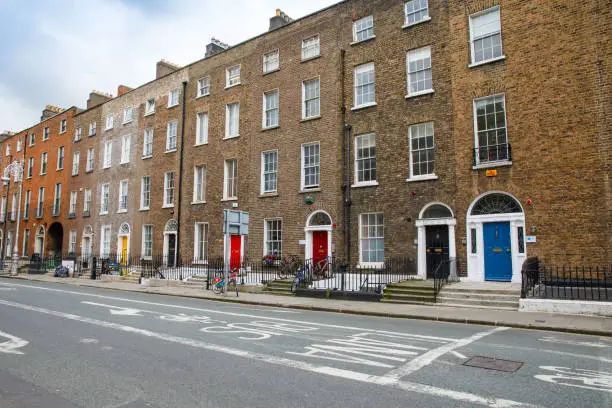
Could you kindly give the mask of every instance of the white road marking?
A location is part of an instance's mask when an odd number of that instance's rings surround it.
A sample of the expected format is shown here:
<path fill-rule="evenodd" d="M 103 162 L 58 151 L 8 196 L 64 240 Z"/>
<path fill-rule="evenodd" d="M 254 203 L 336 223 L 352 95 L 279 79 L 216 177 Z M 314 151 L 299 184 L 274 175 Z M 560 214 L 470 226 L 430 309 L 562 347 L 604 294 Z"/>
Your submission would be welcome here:
<path fill-rule="evenodd" d="M 279 318 L 224 311 L 212 309 L 207 309 L 185 306 L 123 298 L 89 293 L 72 291 L 60 289 L 41 287 L 33 285 L 26 285 L 0 282 L 0 285 L 6 285 L 47 291 L 72 294 L 82 296 L 114 300 L 131 303 L 142 304 L 187 310 L 192 310 L 207 313 L 214 313 L 242 317 L 247 317 L 291 323 L 306 324 L 313 326 L 356 331 L 396 335 L 406 338 L 414 338 L 419 340 L 445 344 L 450 341 L 455 341 L 459 339 L 398 332 L 338 325 Z M 144 295 L 149 293 L 142 292 Z"/>
<path fill-rule="evenodd" d="M 563 339 L 552 336 L 546 336 L 537 340 L 544 342 L 563 344 L 581 346 L 587 347 L 606 348 L 611 348 L 612 346 L 607 344 L 601 343 L 597 343 L 571 340 L 567 339 Z"/>
<path fill-rule="evenodd" d="M 574 369 L 565 367 L 545 366 L 539 366 L 542 369 L 553 373 L 536 375 L 534 377 L 540 380 L 566 386 L 594 390 L 603 391 L 612 393 L 612 373 L 582 369 Z"/>
<path fill-rule="evenodd" d="M 450 351 L 450 353 L 461 359 L 467 359 L 467 356 L 464 355 L 454 350 Z"/>
<path fill-rule="evenodd" d="M 97 339 L 91 338 L 84 338 L 79 340 L 79 343 L 90 344 L 97 344 L 99 341 Z"/>
<path fill-rule="evenodd" d="M 176 336 L 165 333 L 161 333 L 120 324 L 77 315 L 8 301 L 0 300 L 0 304 L 7 306 L 80 322 L 91 324 L 97 326 L 180 344 L 188 346 L 249 359 L 262 362 L 335 377 L 400 389 L 406 391 L 438 397 L 443 397 L 463 402 L 497 408 L 540 408 L 536 405 L 492 397 L 486 397 L 466 392 L 449 390 L 411 382 L 403 381 L 385 376 L 379 376 L 326 366 L 321 366 L 301 361 L 241 350 L 188 338 Z"/>
<path fill-rule="evenodd" d="M 0 332 L 0 337 L 4 337 L 10 340 L 0 343 L 0 353 L 23 355 L 24 353 L 16 349 L 22 348 L 27 345 L 29 342 L 20 338 L 1 331 Z"/>
<path fill-rule="evenodd" d="M 4 287 L 0 287 L 0 291 L 16 291 L 16 288 Z"/>
<path fill-rule="evenodd" d="M 612 359 L 597 356 L 572 353 L 555 350 L 527 347 L 517 346 L 513 346 L 501 344 L 491 343 L 487 343 L 487 346 L 492 347 L 519 350 L 529 351 L 542 352 L 570 357 L 573 357 L 598 361 L 604 363 L 612 363 Z"/>
<path fill-rule="evenodd" d="M 495 333 L 510 329 L 507 327 L 499 327 L 490 330 L 478 333 L 466 338 L 460 339 L 433 349 L 415 358 L 404 365 L 387 373 L 385 377 L 396 379 L 398 379 L 411 374 L 430 364 L 441 356 L 456 349 L 456 348 L 463 347 L 473 342 Z"/>
<path fill-rule="evenodd" d="M 105 307 L 109 308 L 109 312 L 113 315 L 117 315 L 142 316 L 139 309 L 127 308 L 120 307 L 116 306 L 102 304 L 93 302 L 84 301 L 80 303 L 86 304 Z"/>

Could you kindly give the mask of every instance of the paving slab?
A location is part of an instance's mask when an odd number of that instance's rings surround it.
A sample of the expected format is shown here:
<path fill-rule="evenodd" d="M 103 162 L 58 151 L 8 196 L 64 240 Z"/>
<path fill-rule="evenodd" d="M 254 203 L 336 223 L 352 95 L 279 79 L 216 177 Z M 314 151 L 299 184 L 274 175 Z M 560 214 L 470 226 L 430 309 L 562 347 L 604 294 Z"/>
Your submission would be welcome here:
<path fill-rule="evenodd" d="M 180 286 L 172 287 L 143 287 L 136 283 L 117 281 L 98 281 L 69 278 L 56 278 L 44 275 L 21 275 L 14 277 L 0 275 L 6 281 L 10 279 L 20 279 L 68 284 L 78 286 L 102 288 L 118 290 L 221 301 L 310 310 L 388 317 L 426 320 L 532 329 L 587 334 L 612 337 L 612 318 L 591 316 L 583 316 L 534 312 L 518 312 L 520 311 L 449 307 L 438 304 L 426 305 L 418 305 L 393 303 L 283 296 L 266 293 L 253 293 L 241 292 L 237 298 L 234 294 L 218 295 L 204 289 Z"/>

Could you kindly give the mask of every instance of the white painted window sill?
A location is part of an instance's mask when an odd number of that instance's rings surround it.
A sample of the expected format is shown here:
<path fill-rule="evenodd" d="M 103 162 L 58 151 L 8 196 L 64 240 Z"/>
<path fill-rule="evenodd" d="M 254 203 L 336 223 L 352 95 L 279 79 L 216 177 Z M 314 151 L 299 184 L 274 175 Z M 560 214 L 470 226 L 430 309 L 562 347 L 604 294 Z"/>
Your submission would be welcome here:
<path fill-rule="evenodd" d="M 407 99 L 408 99 L 424 95 L 433 94 L 435 90 L 431 89 L 430 90 L 426 90 L 417 92 L 416 93 L 408 94 L 404 97 Z"/>
<path fill-rule="evenodd" d="M 131 123 L 133 120 L 134 119 L 130 119 L 130 120 L 122 122 L 123 126 L 124 125 Z"/>
<path fill-rule="evenodd" d="M 350 186 L 353 188 L 357 188 L 368 187 L 377 186 L 380 184 L 376 181 L 370 181 L 366 182 L 358 182 Z"/>
<path fill-rule="evenodd" d="M 273 69 L 268 71 L 264 71 L 262 75 L 266 75 L 276 72 L 280 71 L 280 68 L 275 68 L 277 69 Z"/>
<path fill-rule="evenodd" d="M 100 212 L 99 215 L 108 215 L 108 212 Z"/>
<path fill-rule="evenodd" d="M 105 166 L 104 165 L 103 170 L 105 169 L 108 169 L 112 167 L 110 166 Z"/>
<path fill-rule="evenodd" d="M 142 160 L 148 159 L 152 158 L 152 155 L 147 155 L 149 156 L 142 156 Z"/>
<path fill-rule="evenodd" d="M 370 41 L 376 38 L 376 35 L 372 35 L 372 36 L 362 40 L 356 41 L 354 41 L 348 44 L 351 46 L 356 45 Z"/>
<path fill-rule="evenodd" d="M 144 208 L 139 208 L 139 211 L 149 211 L 150 209 L 150 207 L 145 207 L 147 208 L 142 207 Z"/>
<path fill-rule="evenodd" d="M 105 128 L 104 131 L 108 131 L 114 129 L 111 127 L 109 128 Z M 48 139 L 44 139 L 42 140 L 46 140 Z"/>
<path fill-rule="evenodd" d="M 202 204 L 206 204 L 206 201 L 192 201 L 191 204 L 192 205 Z"/>
<path fill-rule="evenodd" d="M 368 108 L 370 107 L 377 106 L 377 103 L 375 102 L 371 103 L 365 104 L 364 105 L 356 106 L 351 108 L 351 111 L 355 111 Z"/>
<path fill-rule="evenodd" d="M 400 28 L 404 29 L 412 27 L 429 21 L 432 19 L 429 16 L 417 22 L 412 23 L 408 24 L 405 24 Z"/>
<path fill-rule="evenodd" d="M 120 165 L 129 164 L 129 161 L 122 161 L 121 160 Z"/>
<path fill-rule="evenodd" d="M 471 68 L 491 63 L 505 59 L 505 55 L 503 55 L 501 56 L 487 60 L 478 62 L 476 63 L 472 63 L 468 65 L 468 68 Z"/>
<path fill-rule="evenodd" d="M 317 55 L 306 58 L 303 58 L 302 56 L 301 63 L 302 63 L 317 59 L 318 58 L 322 55 L 318 54 Z"/>
<path fill-rule="evenodd" d="M 151 111 L 153 112 L 145 112 L 145 114 L 143 116 L 145 117 L 150 116 L 156 113 L 154 112 L 156 111 Z"/>
<path fill-rule="evenodd" d="M 230 136 L 226 136 L 222 139 L 225 140 L 234 139 L 240 137 L 239 133 L 238 135 Z"/>
<path fill-rule="evenodd" d="M 414 176 L 407 179 L 406 178 L 406 182 L 414 182 L 432 180 L 437 180 L 439 177 L 437 175 L 433 174 L 428 174 L 430 175 Z"/>
<path fill-rule="evenodd" d="M 238 83 L 230 85 L 228 85 L 223 89 L 227 90 L 237 86 L 241 85 L 241 82 L 238 82 Z"/>
<path fill-rule="evenodd" d="M 167 106 L 168 109 L 175 107 L 179 105 L 177 102 L 176 104 L 170 105 Z"/>
<path fill-rule="evenodd" d="M 223 202 L 227 202 L 236 201 L 239 199 L 236 197 L 232 197 L 228 198 L 224 198 L 220 201 Z"/>
<path fill-rule="evenodd" d="M 174 149 L 166 150 L 165 153 L 172 153 L 177 151 L 177 150 L 175 147 Z"/>
<path fill-rule="evenodd" d="M 262 192 L 259 196 L 259 198 L 276 197 L 278 196 L 278 192 L 276 191 L 273 191 L 269 192 Z"/>
<path fill-rule="evenodd" d="M 318 119 L 322 118 L 321 117 L 321 115 L 318 115 L 314 116 L 303 118 L 302 117 L 301 122 L 306 122 Z"/>
<path fill-rule="evenodd" d="M 197 96 L 196 99 L 202 98 L 203 97 L 210 96 L 210 93 L 206 93 L 208 94 L 202 94 Z"/>
<path fill-rule="evenodd" d="M 318 192 L 322 191 L 320 187 L 316 187 L 308 188 L 304 187 L 298 192 L 301 194 L 313 192 Z"/>
<path fill-rule="evenodd" d="M 174 208 L 174 204 L 166 204 L 162 205 L 162 207 L 163 209 L 168 208 Z"/>
<path fill-rule="evenodd" d="M 512 161 L 497 161 L 495 162 L 490 162 L 480 163 L 475 166 L 472 167 L 473 170 L 484 169 L 490 168 L 501 167 L 512 166 Z"/>
<path fill-rule="evenodd" d="M 203 142 L 201 143 L 197 143 L 193 146 L 196 147 L 201 146 L 208 145 L 208 142 Z"/>
<path fill-rule="evenodd" d="M 120 209 L 122 210 L 118 210 L 117 213 L 127 213 L 127 209 Z"/>
<path fill-rule="evenodd" d="M 270 126 L 266 127 L 262 127 L 262 132 L 265 131 L 279 128 L 281 126 L 277 124 L 277 125 Z"/>

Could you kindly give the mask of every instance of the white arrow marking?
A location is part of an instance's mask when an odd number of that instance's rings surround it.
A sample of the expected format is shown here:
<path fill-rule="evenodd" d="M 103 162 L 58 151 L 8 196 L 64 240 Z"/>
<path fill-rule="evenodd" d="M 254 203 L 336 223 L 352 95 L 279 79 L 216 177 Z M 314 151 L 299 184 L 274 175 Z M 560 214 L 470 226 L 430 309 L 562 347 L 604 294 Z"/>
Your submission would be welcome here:
<path fill-rule="evenodd" d="M 550 336 L 538 339 L 540 340 L 538 341 L 563 344 L 581 346 L 591 347 L 604 348 L 608 348 L 612 346 L 606 344 L 581 341 L 574 340 L 562 339 Z"/>
<path fill-rule="evenodd" d="M 84 301 L 81 303 L 97 306 L 107 307 L 112 315 L 143 316 L 140 314 L 141 310 L 137 309 L 130 308 L 126 308 L 115 306 L 97 303 L 93 302 Z"/>
<path fill-rule="evenodd" d="M 0 353 L 23 355 L 24 353 L 20 351 L 15 350 L 26 346 L 29 342 L 17 337 L 4 332 L 0 331 L 0 337 L 4 337 L 10 339 L 6 342 L 0 343 Z"/>
<path fill-rule="evenodd" d="M 468 358 L 464 355 L 454 350 L 450 352 L 452 354 L 461 359 L 466 359 Z"/>

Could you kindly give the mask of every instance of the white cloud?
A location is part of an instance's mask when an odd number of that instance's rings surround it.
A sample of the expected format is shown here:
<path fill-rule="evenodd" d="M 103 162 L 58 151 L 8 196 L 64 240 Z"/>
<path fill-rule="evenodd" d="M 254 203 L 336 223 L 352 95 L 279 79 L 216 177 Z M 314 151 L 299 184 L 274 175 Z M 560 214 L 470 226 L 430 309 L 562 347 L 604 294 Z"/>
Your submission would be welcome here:
<path fill-rule="evenodd" d="M 298 18 L 334 3 L 333 0 L 312 0 L 305 2 L 286 0 L 234 0 L 230 7 L 220 1 L 174 0 L 164 6 L 154 2 L 133 0 L 126 3 L 118 0 L 84 1 L 74 0 L 67 6 L 65 2 L 40 0 L 26 8 L 15 0 L 0 6 L 0 15 L 11 10 L 14 17 L 3 29 L 11 33 L 10 41 L 0 45 L 0 53 L 6 62 L 0 66 L 0 129 L 20 130 L 35 124 L 44 105 L 51 104 L 65 107 L 84 106 L 88 93 L 93 89 L 116 94 L 117 85 L 138 86 L 154 78 L 156 62 L 162 57 L 183 66 L 203 57 L 205 46 L 212 36 L 230 44 L 236 44 L 266 31 L 269 19 L 278 7 L 294 18 Z"/>

